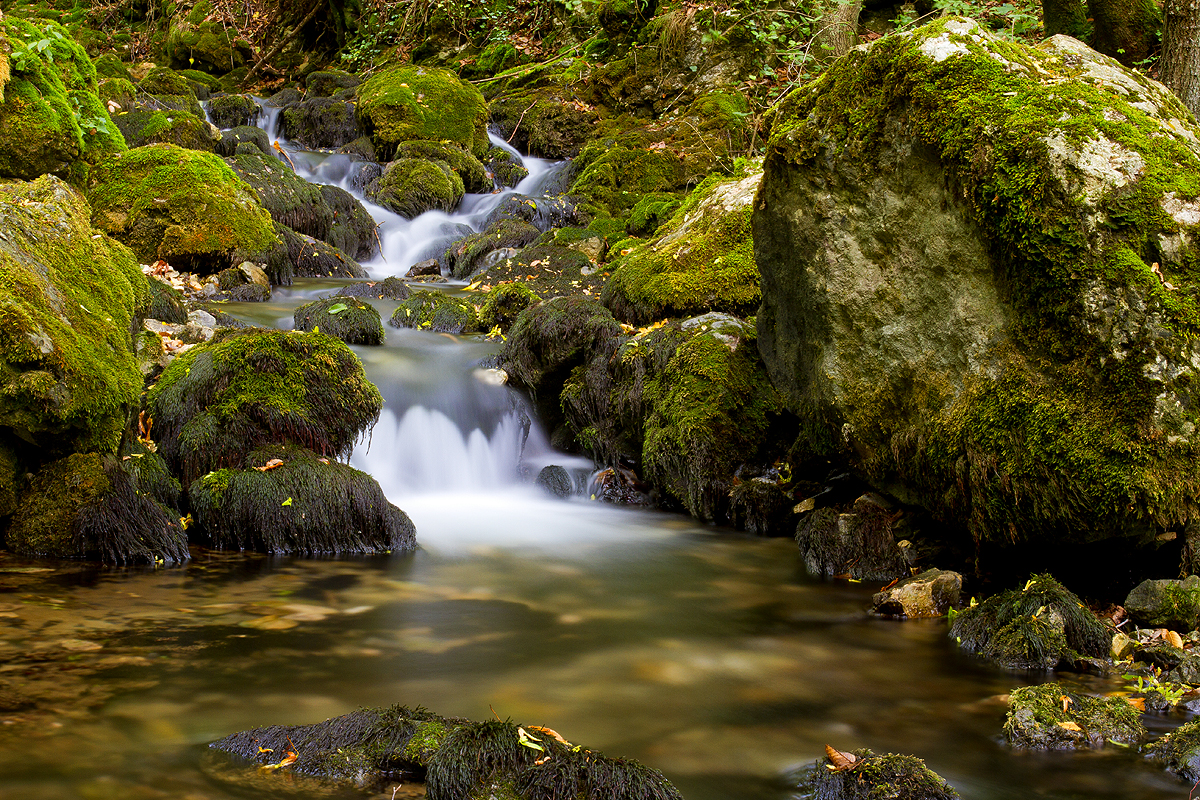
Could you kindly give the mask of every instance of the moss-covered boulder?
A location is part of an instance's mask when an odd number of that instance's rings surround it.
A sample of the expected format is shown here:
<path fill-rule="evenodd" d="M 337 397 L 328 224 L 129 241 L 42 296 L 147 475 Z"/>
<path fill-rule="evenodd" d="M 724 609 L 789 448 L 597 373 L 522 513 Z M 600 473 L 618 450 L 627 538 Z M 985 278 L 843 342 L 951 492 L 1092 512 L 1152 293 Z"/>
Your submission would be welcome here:
<path fill-rule="evenodd" d="M 188 559 L 187 540 L 178 517 L 149 494 L 115 456 L 77 453 L 49 464 L 39 471 L 21 497 L 19 507 L 5 535 L 6 545 L 11 550 L 26 555 L 96 560 L 113 564 L 179 562 Z"/>
<path fill-rule="evenodd" d="M 293 785 L 307 777 L 318 777 L 370 791 L 383 791 L 398 770 L 407 775 L 424 776 L 424 794 L 432 800 L 482 800 L 489 797 L 535 800 L 542 798 L 612 798 L 616 800 L 680 800 L 680 794 L 661 773 L 629 759 L 613 758 L 570 742 L 552 729 L 497 720 L 480 722 L 439 716 L 421 708 L 369 708 L 307 726 L 275 726 L 236 733 L 212 744 L 212 748 L 238 758 L 248 771 L 264 772 L 253 768 L 280 760 L 270 756 L 291 751 L 304 754 L 285 770 L 272 771 L 279 780 L 258 786 L 262 794 Z"/>
<path fill-rule="evenodd" d="M 307 75 L 305 79 L 305 87 L 309 97 L 328 97 L 347 89 L 353 89 L 362 83 L 361 78 L 348 72 L 341 70 L 332 69 L 313 72 Z"/>
<path fill-rule="evenodd" d="M 914 756 L 894 754 L 877 754 L 865 749 L 846 753 L 827 747 L 827 752 L 833 751 L 829 758 L 818 760 L 806 774 L 799 786 L 803 796 L 812 800 L 919 800 L 957 800 L 960 796 L 946 781 L 928 768 L 922 760 Z"/>
<path fill-rule="evenodd" d="M 191 82 L 185 77 L 171 68 L 164 66 L 155 66 L 149 70 L 138 84 L 139 90 L 151 95 L 184 96 L 192 93 Z"/>
<path fill-rule="evenodd" d="M 492 192 L 493 182 L 482 162 L 468 150 L 454 143 L 421 141 L 412 141 L 398 144 L 395 150 L 394 160 L 409 158 L 443 162 L 453 170 L 463 182 L 465 192 L 476 193 Z"/>
<path fill-rule="evenodd" d="M 652 148 L 642 135 L 598 138 L 588 143 L 575 163 L 578 174 L 571 187 L 570 193 L 586 201 L 599 212 L 615 217 L 626 215 L 646 194 L 676 191 L 685 187 L 688 175 L 684 162 L 678 154 L 667 148 Z"/>
<path fill-rule="evenodd" d="M 1053 669 L 1065 661 L 1070 662 L 1082 657 L 1107 657 L 1112 635 L 1078 597 L 1048 575 L 1036 575 L 1022 589 L 1006 591 L 958 613 L 949 632 L 966 652 L 981 654 L 1008 669 Z"/>
<path fill-rule="evenodd" d="M 133 354 L 133 331 L 149 302 L 149 287 L 131 251 L 92 227 L 85 199 L 62 180 L 50 175 L 31 182 L 12 181 L 0 184 L 0 461 L 12 465 L 11 471 L 0 469 L 0 495 L 14 491 L 11 481 L 37 469 L 38 464 L 76 452 L 114 453 L 142 388 L 142 378 Z"/>
<path fill-rule="evenodd" d="M 201 118 L 185 111 L 136 110 L 114 115 L 113 121 L 131 148 L 136 148 L 151 144 L 170 144 L 187 149 L 213 152 L 222 137 L 220 131 L 213 125 Z"/>
<path fill-rule="evenodd" d="M 507 150 L 497 147 L 491 147 L 482 159 L 487 171 L 491 176 L 497 186 L 504 187 L 515 187 L 530 174 L 528 169 L 521 164 L 517 156 Z"/>
<path fill-rule="evenodd" d="M 510 141 L 519 151 L 538 157 L 554 159 L 572 158 L 578 155 L 585 144 L 594 137 L 600 117 L 597 109 L 580 102 L 561 86 L 554 85 L 526 91 L 507 93 L 493 100 L 490 106 L 492 118 L 501 136 Z"/>
<path fill-rule="evenodd" d="M 347 457 L 361 434 L 375 422 L 383 404 L 377 389 L 365 378 L 361 363 L 343 342 L 326 334 L 253 330 L 226 334 L 210 344 L 191 349 L 173 361 L 147 395 L 160 452 L 186 485 L 207 472 L 223 468 L 240 469 L 250 451 L 269 443 L 295 443 L 328 458 Z"/>
<path fill-rule="evenodd" d="M 280 130 L 285 137 L 311 148 L 320 149 L 336 149 L 352 142 L 364 134 L 358 123 L 355 103 L 339 97 L 310 97 L 303 100 L 287 104 L 280 115 Z"/>
<path fill-rule="evenodd" d="M 718 311 L 744 316 L 753 314 L 760 302 L 759 275 L 754 257 L 750 223 L 752 201 L 761 179 L 761 173 L 753 172 L 739 179 L 710 178 L 698 187 L 655 238 L 637 246 L 618 261 L 604 291 L 603 300 L 617 318 L 637 325 L 672 316 L 682 316 Z"/>
<path fill-rule="evenodd" d="M 164 53 L 174 67 L 182 69 L 194 66 L 216 75 L 223 75 L 244 65 L 252 56 L 251 44 L 237 37 L 237 28 L 224 25 L 214 13 L 213 5 L 205 0 L 193 3 L 187 2 L 174 5 L 163 47 Z"/>
<path fill-rule="evenodd" d="M 377 204 L 405 217 L 413 218 L 429 210 L 451 211 L 458 205 L 464 193 L 464 185 L 461 177 L 446 162 L 425 160 L 420 158 L 404 158 L 388 163 L 380 176 L 366 186 L 367 197 Z"/>
<path fill-rule="evenodd" d="M 114 53 L 103 53 L 92 61 L 95 68 L 98 79 L 111 78 L 127 80 L 132 80 L 132 76 L 127 65 L 120 60 Z"/>
<path fill-rule="evenodd" d="M 894 509 L 884 508 L 870 494 L 858 497 L 845 512 L 833 507 L 823 507 L 806 514 L 795 527 L 795 536 L 800 554 L 810 575 L 817 577 L 848 577 L 855 580 L 890 582 L 910 575 L 909 564 L 893 530 L 896 519 Z"/>
<path fill-rule="evenodd" d="M 252 126 L 262 111 L 254 99 L 246 95 L 230 94 L 212 98 L 208 105 L 208 116 L 213 124 L 222 129 L 229 129 L 241 126 Z"/>
<path fill-rule="evenodd" d="M 221 140 L 216 144 L 214 149 L 217 154 L 227 158 L 243 152 L 256 152 L 266 155 L 275 157 L 271 141 L 265 130 L 257 127 L 245 126 L 239 126 L 229 130 L 221 132 Z"/>
<path fill-rule="evenodd" d="M 187 322 L 187 310 L 183 292 L 158 279 L 152 279 L 148 281 L 150 293 L 150 304 L 145 314 L 147 318 L 175 324 L 182 324 Z"/>
<path fill-rule="evenodd" d="M 1123 697 L 1092 697 L 1068 690 L 1057 683 L 1015 688 L 1010 695 L 1009 709 L 1004 726 L 1004 733 L 1009 743 L 1016 747 L 1038 750 L 1073 750 L 1102 748 L 1109 742 L 1125 745 L 1138 745 L 1147 735 L 1140 713 Z"/>
<path fill-rule="evenodd" d="M 405 65 L 387 68 L 370 76 L 357 90 L 359 120 L 372 138 L 381 156 L 390 158 L 397 144 L 410 140 L 451 141 L 470 151 L 477 157 L 483 157 L 489 146 L 487 131 L 488 109 L 483 96 L 474 86 L 463 82 L 450 71 L 436 68 Z"/>
<path fill-rule="evenodd" d="M 381 299 L 402 300 L 406 299 L 410 296 L 411 292 L 407 284 L 397 276 L 390 276 L 381 281 L 370 281 L 352 284 L 345 286 L 338 291 L 339 295 L 358 298 L 373 297 Z"/>
<path fill-rule="evenodd" d="M 411 292 L 408 298 L 400 302 L 389 321 L 392 326 L 412 328 L 437 332 L 456 334 L 478 332 L 480 327 L 478 311 L 472 303 L 466 299 L 436 291 L 419 290 Z"/>
<path fill-rule="evenodd" d="M 1084 557 L 1075 545 L 1117 538 L 1140 544 L 1200 516 L 1200 459 L 1193 343 L 1200 321 L 1193 270 L 1200 213 L 1200 132 L 1170 91 L 1063 36 L 1035 48 L 994 37 L 974 22 L 948 18 L 882 39 L 835 62 L 820 80 L 788 98 L 776 119 L 753 220 L 755 256 L 763 276 L 759 342 L 771 377 L 807 427 L 813 457 L 841 459 L 879 486 L 971 537 L 983 550 L 1018 545 L 1033 564 Z"/>
<path fill-rule="evenodd" d="M 259 203 L 252 189 L 216 155 L 189 150 L 168 144 L 154 144 L 111 157 L 93 169 L 93 181 L 88 195 L 97 227 L 127 244 L 145 264 L 161 259 L 179 270 L 209 274 L 229 266 L 233 252 L 261 253 L 272 249 L 278 242 L 270 215 Z"/>
<path fill-rule="evenodd" d="M 1190 785 L 1200 781 L 1200 720 L 1192 720 L 1149 745 L 1148 751 L 1151 757 L 1163 763 L 1167 769 L 1176 774 Z"/>
<path fill-rule="evenodd" d="M 384 340 L 384 330 L 379 312 L 372 304 L 349 296 L 339 295 L 307 303 L 297 308 L 293 315 L 295 329 L 302 331 L 317 330 L 340 339 L 348 344 L 381 345 Z"/>
<path fill-rule="evenodd" d="M 462 280 L 470 278 L 477 269 L 488 266 L 489 256 L 493 262 L 496 258 L 514 256 L 518 250 L 534 242 L 542 234 L 537 228 L 521 220 L 501 219 L 482 231 L 468 235 L 450 245 L 443 257 L 451 277 Z"/>
<path fill-rule="evenodd" d="M 269 445 L 248 453 L 243 469 L 219 469 L 201 476 L 190 485 L 188 495 L 196 526 L 194 536 L 215 549 L 301 555 L 348 553 L 408 552 L 416 547 L 414 525 L 405 513 L 388 502 L 377 482 L 369 475 L 340 462 L 295 446 Z"/>
<path fill-rule="evenodd" d="M 480 309 L 479 316 L 481 329 L 485 331 L 498 331 L 506 334 L 523 310 L 541 301 L 538 295 L 523 284 L 506 283 L 495 287 L 489 291 Z"/>
<path fill-rule="evenodd" d="M 1193 575 L 1183 580 L 1145 580 L 1128 593 L 1123 605 L 1130 617 L 1141 626 L 1151 628 L 1166 628 L 1183 633 L 1195 630 L 1200 622 L 1200 576 Z"/>
<path fill-rule="evenodd" d="M 96 71 L 86 53 L 62 26 L 52 22 L 4 17 L 0 19 L 0 29 L 12 50 L 1 73 L 6 80 L 0 82 L 0 176 L 30 180 L 48 172 L 70 179 L 76 185 L 84 184 L 88 166 L 101 158 L 126 150 L 125 141 L 111 119 L 105 104 L 99 99 Z"/>

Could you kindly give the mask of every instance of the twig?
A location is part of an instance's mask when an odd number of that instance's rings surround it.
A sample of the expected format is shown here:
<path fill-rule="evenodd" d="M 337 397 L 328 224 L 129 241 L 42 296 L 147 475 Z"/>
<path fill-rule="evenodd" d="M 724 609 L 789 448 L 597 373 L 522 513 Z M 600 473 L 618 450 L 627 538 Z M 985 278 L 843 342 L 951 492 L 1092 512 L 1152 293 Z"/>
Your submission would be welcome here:
<path fill-rule="evenodd" d="M 316 16 L 317 12 L 326 6 L 324 0 L 317 0 L 306 16 L 265 55 L 258 60 L 248 73 L 243 81 L 243 85 L 248 85 L 251 80 L 266 63 L 272 59 L 287 45 L 298 36 L 302 28 Z"/>
<path fill-rule="evenodd" d="M 528 106 L 522 113 L 518 119 L 518 121 L 506 142 L 511 143 L 526 113 L 533 108 L 537 101 L 536 100 Z"/>

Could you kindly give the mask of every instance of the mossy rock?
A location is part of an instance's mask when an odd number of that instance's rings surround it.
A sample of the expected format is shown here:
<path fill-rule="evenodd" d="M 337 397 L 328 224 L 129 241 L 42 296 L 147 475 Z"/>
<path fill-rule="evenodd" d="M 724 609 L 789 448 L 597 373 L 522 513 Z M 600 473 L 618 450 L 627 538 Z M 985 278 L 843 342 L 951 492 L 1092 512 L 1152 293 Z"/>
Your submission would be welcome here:
<path fill-rule="evenodd" d="M 468 279 L 488 256 L 497 251 L 513 251 L 529 245 L 541 235 L 538 229 L 522 221 L 505 219 L 492 224 L 486 230 L 471 234 L 453 243 L 446 251 L 443 258 L 451 276 L 457 279 Z"/>
<path fill-rule="evenodd" d="M 724 180 L 716 176 L 700 184 L 662 230 L 659 236 L 640 245 L 613 265 L 613 274 L 604 289 L 604 301 L 617 318 L 637 325 L 658 319 L 719 311 L 739 315 L 752 315 L 760 303 L 759 272 L 754 257 L 750 221 L 753 199 L 762 175 L 754 171 L 738 180 Z"/>
<path fill-rule="evenodd" d="M 489 193 L 493 187 L 493 182 L 482 162 L 468 151 L 457 145 L 449 143 L 422 141 L 411 141 L 397 145 L 394 160 L 410 158 L 444 162 L 462 179 L 465 192 L 476 193 Z"/>
<path fill-rule="evenodd" d="M 142 378 L 133 354 L 132 332 L 149 304 L 149 287 L 131 251 L 92 227 L 85 198 L 60 179 L 46 175 L 29 183 L 14 181 L 0 184 L 0 282 L 6 289 L 0 296 L 0 447 L 18 455 L 22 464 L 34 472 L 37 464 L 74 452 L 113 453 L 120 441 L 125 424 L 141 392 Z"/>
<path fill-rule="evenodd" d="M 327 97 L 335 94 L 342 90 L 355 88 L 362 83 L 361 79 L 357 76 L 342 70 L 320 70 L 309 74 L 305 79 L 305 86 L 309 97 Z"/>
<path fill-rule="evenodd" d="M 187 78 L 167 66 L 156 66 L 149 71 L 138 84 L 139 90 L 150 95 L 185 96 L 192 94 L 191 82 Z"/>
<path fill-rule="evenodd" d="M 349 278 L 367 278 L 367 271 L 359 263 L 345 254 L 341 249 L 308 235 L 299 233 L 285 226 L 276 224 L 281 243 L 265 255 L 266 273 L 273 285 L 290 286 L 294 277 Z M 242 257 L 259 261 L 250 253 L 245 253 Z"/>
<path fill-rule="evenodd" d="M 960 795 L 946 781 L 928 768 L 922 760 L 914 756 L 895 754 L 877 754 L 865 748 L 848 754 L 855 760 L 850 766 L 833 769 L 826 760 L 818 760 L 806 774 L 799 787 L 803 796 L 812 800 L 956 800 Z"/>
<path fill-rule="evenodd" d="M 377 389 L 365 378 L 361 363 L 342 341 L 322 333 L 251 331 L 226 333 L 222 339 L 190 349 L 170 364 L 147 395 L 161 454 L 188 485 L 204 473 L 223 468 L 240 469 L 249 452 L 271 442 L 297 443 L 329 458 L 347 457 L 361 434 L 376 421 L 383 404 Z"/>
<path fill-rule="evenodd" d="M 578 155 L 586 143 L 594 137 L 600 117 L 596 110 L 580 103 L 560 86 L 538 88 L 534 90 L 503 95 L 494 99 L 490 105 L 492 119 L 500 135 L 511 142 L 519 151 L 538 157 L 553 159 L 573 158 Z"/>
<path fill-rule="evenodd" d="M 758 448 L 772 440 L 767 434 L 773 422 L 784 412 L 782 398 L 771 384 L 758 354 L 756 330 L 753 325 L 724 315 L 710 314 L 685 321 L 681 327 L 685 336 L 662 370 L 645 384 L 642 401 L 651 411 L 645 420 L 642 462 L 645 476 L 678 500 L 694 517 L 707 521 L 727 521 L 733 477 L 739 466 L 756 458 Z M 646 352 L 633 342 L 616 356 L 622 359 L 646 358 Z M 573 387 L 569 383 L 563 393 L 568 396 Z"/>
<path fill-rule="evenodd" d="M 384 331 L 379 312 L 372 304 L 347 296 L 338 295 L 302 305 L 295 310 L 293 317 L 296 330 L 307 331 L 317 330 L 340 339 L 348 344 L 381 345 L 384 340 Z"/>
<path fill-rule="evenodd" d="M 687 181 L 687 171 L 681 158 L 669 149 L 651 149 L 626 139 L 606 138 L 590 142 L 580 155 L 576 168 L 581 169 L 570 190 L 571 194 L 583 199 L 611 216 L 625 216 L 646 194 L 676 191 L 683 188 Z"/>
<path fill-rule="evenodd" d="M 949 632 L 966 652 L 981 654 L 1008 669 L 1053 669 L 1063 662 L 1070 662 L 1082 657 L 1107 657 L 1112 635 L 1080 599 L 1048 575 L 1037 575 L 1030 579 L 1023 589 L 1006 591 L 958 613 Z"/>
<path fill-rule="evenodd" d="M 1152 628 L 1166 628 L 1183 633 L 1195 630 L 1200 622 L 1200 577 L 1194 575 L 1182 580 L 1145 580 L 1129 592 L 1123 605 L 1130 617 L 1141 626 Z"/>
<path fill-rule="evenodd" d="M 1191 720 L 1149 745 L 1148 750 L 1151 757 L 1158 761 L 1163 762 L 1167 769 L 1176 774 L 1190 785 L 1200 781 L 1200 720 Z"/>
<path fill-rule="evenodd" d="M 5 17 L 0 20 L 0 30 L 14 49 L 14 56 L 5 62 L 7 81 L 0 83 L 0 162 L 0 177 L 30 180 L 48 172 L 66 178 L 78 186 L 84 185 L 89 165 L 111 154 L 125 151 L 126 144 L 97 94 L 98 86 L 95 68 L 82 47 L 74 41 L 63 27 L 55 23 Z M 50 41 L 46 49 L 36 55 L 25 49 L 26 43 Z"/>
<path fill-rule="evenodd" d="M 212 152 L 221 139 L 221 134 L 213 125 L 193 114 L 183 111 L 143 110 L 118 114 L 112 118 L 131 148 L 136 148 L 151 144 L 170 144 L 187 149 Z"/>
<path fill-rule="evenodd" d="M 539 296 L 523 284 L 507 283 L 495 287 L 488 292 L 480 310 L 480 328 L 485 331 L 498 330 L 502 333 L 507 333 L 523 310 L 542 301 Z"/>
<path fill-rule="evenodd" d="M 506 41 L 497 41 L 487 44 L 471 62 L 463 65 L 459 70 L 460 77 L 464 80 L 475 80 L 483 78 L 489 78 L 524 62 L 526 58 L 510 43 Z"/>
<path fill-rule="evenodd" d="M 389 163 L 380 177 L 367 186 L 366 195 L 374 202 L 410 219 L 430 210 L 453 211 L 464 195 L 464 185 L 461 177 L 447 163 L 440 161 L 430 161 L 418 158 L 404 158 Z"/>
<path fill-rule="evenodd" d="M 597 298 L 608 274 L 591 262 L 587 255 L 568 247 L 535 243 L 502 259 L 485 259 L 480 262 L 481 271 L 474 272 L 473 282 L 492 286 L 508 282 L 521 282 L 543 298 L 580 295 Z"/>
<path fill-rule="evenodd" d="M 415 529 L 407 515 L 389 502 L 373 477 L 347 465 L 296 446 L 267 445 L 248 454 L 243 469 L 220 469 L 201 476 L 190 485 L 188 495 L 196 526 L 195 535 L 215 549 L 297 555 L 406 552 L 416 548 Z"/>
<path fill-rule="evenodd" d="M 406 65 L 387 68 L 374 74 L 358 87 L 358 114 L 363 126 L 371 136 L 381 155 L 390 156 L 396 145 L 410 140 L 449 141 L 459 144 L 477 157 L 482 157 L 490 146 L 487 133 L 488 108 L 482 94 L 473 86 L 463 82 L 449 70 Z"/>
<path fill-rule="evenodd" d="M 1200 327 L 1194 271 L 1200 133 L 1170 91 L 1061 35 L 1036 48 L 993 36 L 972 21 L 948 18 L 876 41 L 835 62 L 816 83 L 788 97 L 776 117 L 753 222 L 755 254 L 764 279 L 759 341 L 772 378 L 809 431 L 813 458 L 837 458 L 896 497 L 925 509 L 980 549 L 980 564 L 1002 549 L 1033 568 L 1081 563 L 1087 545 L 1157 548 L 1155 537 L 1200 517 L 1200 444 L 1191 343 Z"/>
<path fill-rule="evenodd" d="M 213 124 L 222 129 L 229 129 L 241 126 L 252 126 L 262 111 L 256 101 L 249 96 L 234 94 L 228 94 L 210 99 L 208 107 L 208 115 Z"/>
<path fill-rule="evenodd" d="M 286 105 L 280 115 L 281 132 L 287 138 L 314 149 L 335 149 L 351 143 L 362 135 L 358 122 L 355 104 L 340 98 L 330 97 L 311 97 L 304 100 Z"/>
<path fill-rule="evenodd" d="M 544 233 L 556 228 L 585 224 L 579 214 L 574 199 L 568 196 L 534 196 L 512 193 L 504 197 L 489 214 L 485 222 L 485 227 L 489 227 L 501 220 L 508 219 L 519 220 L 529 223 Z"/>
<path fill-rule="evenodd" d="M 179 290 L 157 279 L 148 280 L 150 300 L 148 309 L 145 314 L 147 318 L 175 324 L 182 324 L 187 322 L 187 310 L 183 293 Z"/>
<path fill-rule="evenodd" d="M 269 763 L 265 751 L 283 752 L 290 747 L 306 755 L 291 766 L 291 774 L 258 785 L 259 792 L 269 794 L 296 779 L 321 778 L 369 791 L 379 791 L 392 784 L 395 771 L 425 776 L 425 794 L 432 800 L 451 800 L 455 798 L 617 798 L 633 800 L 681 800 L 680 794 L 661 773 L 629 759 L 612 758 L 548 733 L 548 729 L 493 719 L 481 722 L 439 716 L 427 710 L 397 705 L 389 708 L 368 708 L 312 725 L 267 727 L 236 733 L 212 744 L 211 748 L 239 759 L 248 771 L 263 775 L 255 766 Z M 244 778 L 239 774 L 231 779 L 244 786 Z"/>
<path fill-rule="evenodd" d="M 1016 688 L 1010 694 L 1009 709 L 1004 726 L 1004 734 L 1013 747 L 1038 750 L 1074 750 L 1102 748 L 1109 742 L 1125 745 L 1138 745 L 1147 735 L 1140 713 L 1123 697 L 1092 697 L 1071 691 L 1056 683 Z"/>
<path fill-rule="evenodd" d="M 407 283 L 395 276 L 390 276 L 381 281 L 356 283 L 344 287 L 337 291 L 339 295 L 350 297 L 373 297 L 381 299 L 400 300 L 408 299 L 411 293 Z"/>
<path fill-rule="evenodd" d="M 854 580 L 893 582 L 910 575 L 908 563 L 893 534 L 894 512 L 883 508 L 866 497 L 859 497 L 845 513 L 834 507 L 819 508 L 804 516 L 794 528 L 794 535 L 808 573 L 816 577 L 848 576 Z"/>
<path fill-rule="evenodd" d="M 92 60 L 98 79 L 113 78 L 131 81 L 132 75 L 127 66 L 114 53 L 105 53 Z"/>
<path fill-rule="evenodd" d="M 257 152 L 275 158 L 275 154 L 271 145 L 271 141 L 266 132 L 262 128 L 247 126 L 239 126 L 227 131 L 221 132 L 221 140 L 216 144 L 214 149 L 217 154 L 225 158 L 247 152 Z"/>
<path fill-rule="evenodd" d="M 177 69 L 178 74 L 187 79 L 198 99 L 203 100 L 208 99 L 212 93 L 222 91 L 222 84 L 220 79 L 202 70 L 191 68 Z"/>
<path fill-rule="evenodd" d="M 462 298 L 435 291 L 418 290 L 411 292 L 410 296 L 399 304 L 389 321 L 392 326 L 455 334 L 479 332 L 479 319 L 478 312 L 473 304 Z"/>
<path fill-rule="evenodd" d="M 515 187 L 530 174 L 528 169 L 521 164 L 519 158 L 503 148 L 491 147 L 482 159 L 486 169 L 491 174 L 496 185 L 503 187 Z"/>
<path fill-rule="evenodd" d="M 219 19 L 209 19 L 213 7 L 205 0 L 192 4 L 181 4 L 174 7 L 163 46 L 163 51 L 172 65 L 178 68 L 185 68 L 194 65 L 214 75 L 224 75 L 244 66 L 253 55 L 249 43 L 239 38 L 236 29 L 223 26 Z"/>
<path fill-rule="evenodd" d="M 177 516 L 145 493 L 116 457 L 77 453 L 47 465 L 38 473 L 22 496 L 18 509 L 6 533 L 6 544 L 12 551 L 25 555 L 96 560 L 113 564 L 180 562 L 188 559 L 187 540 Z"/>
<path fill-rule="evenodd" d="M 110 114 L 110 118 L 115 121 L 116 115 L 134 109 L 137 89 L 131 80 L 121 78 L 100 78 L 98 82 L 97 95 Z"/>
<path fill-rule="evenodd" d="M 272 249 L 278 242 L 270 215 L 258 202 L 254 192 L 217 156 L 166 144 L 157 144 L 138 148 L 105 160 L 95 168 L 89 196 L 96 226 L 129 245 L 144 264 L 163 259 L 177 269 L 207 274 L 228 266 L 235 250 L 259 253 Z"/>
<path fill-rule="evenodd" d="M 655 193 L 642 197 L 630 211 L 625 230 L 628 235 L 634 237 L 645 237 L 654 234 L 663 223 L 670 219 L 681 204 L 682 200 L 677 195 L 662 193 Z"/>

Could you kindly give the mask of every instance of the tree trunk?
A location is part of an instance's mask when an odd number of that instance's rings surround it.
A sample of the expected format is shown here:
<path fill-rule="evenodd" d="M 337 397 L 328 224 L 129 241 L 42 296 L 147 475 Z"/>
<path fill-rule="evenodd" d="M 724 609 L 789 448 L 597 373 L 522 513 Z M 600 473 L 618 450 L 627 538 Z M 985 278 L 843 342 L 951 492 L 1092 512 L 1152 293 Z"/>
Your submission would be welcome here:
<path fill-rule="evenodd" d="M 1088 11 L 1093 20 L 1092 48 L 1130 67 L 1144 63 L 1153 49 L 1154 37 L 1161 23 L 1161 13 L 1152 0 L 1087 0 Z"/>
<path fill-rule="evenodd" d="M 1165 14 L 1162 42 L 1162 54 L 1159 63 L 1161 81 L 1177 95 L 1194 116 L 1200 119 L 1200 0 L 1167 0 L 1164 8 Z"/>
<path fill-rule="evenodd" d="M 830 0 L 822 5 L 821 14 L 816 24 L 816 32 L 814 39 L 813 56 L 820 61 L 832 60 L 846 54 L 857 42 L 857 29 L 859 15 L 863 5 L 862 0 Z"/>
<path fill-rule="evenodd" d="M 1059 34 L 1064 34 L 1079 39 L 1083 39 L 1088 31 L 1086 7 L 1082 0 L 1042 0 L 1044 32 L 1047 37 Z"/>

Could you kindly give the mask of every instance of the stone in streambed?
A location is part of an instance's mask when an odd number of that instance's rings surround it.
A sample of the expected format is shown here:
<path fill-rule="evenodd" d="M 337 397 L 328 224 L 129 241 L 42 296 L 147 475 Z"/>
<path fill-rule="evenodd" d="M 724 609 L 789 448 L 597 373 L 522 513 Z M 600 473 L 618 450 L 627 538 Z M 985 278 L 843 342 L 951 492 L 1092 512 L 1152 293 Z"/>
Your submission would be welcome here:
<path fill-rule="evenodd" d="M 1130 617 L 1143 627 L 1166 628 L 1183 633 L 1194 630 L 1200 622 L 1200 577 L 1193 575 L 1181 580 L 1168 579 L 1144 581 L 1130 591 L 1123 605 Z"/>
<path fill-rule="evenodd" d="M 930 569 L 883 590 L 872 597 L 874 609 L 877 613 L 915 618 L 943 617 L 949 610 L 961 608 L 962 574 L 948 570 Z"/>
<path fill-rule="evenodd" d="M 799 785 L 804 797 L 814 800 L 921 800 L 957 800 L 959 794 L 937 774 L 928 769 L 922 760 L 914 756 L 894 754 L 876 754 L 869 750 L 864 749 L 846 753 L 837 753 L 839 764 L 832 764 L 826 759 L 819 760 L 813 765 Z M 848 767 L 844 764 L 852 758 Z"/>
<path fill-rule="evenodd" d="M 1015 689 L 1011 692 L 1009 709 L 1004 728 L 1006 739 L 1015 747 L 1037 750 L 1074 750 L 1103 748 L 1109 741 L 1134 746 L 1147 736 L 1138 711 L 1122 697 L 1092 697 L 1071 691 L 1058 684 L 1052 683 Z"/>

